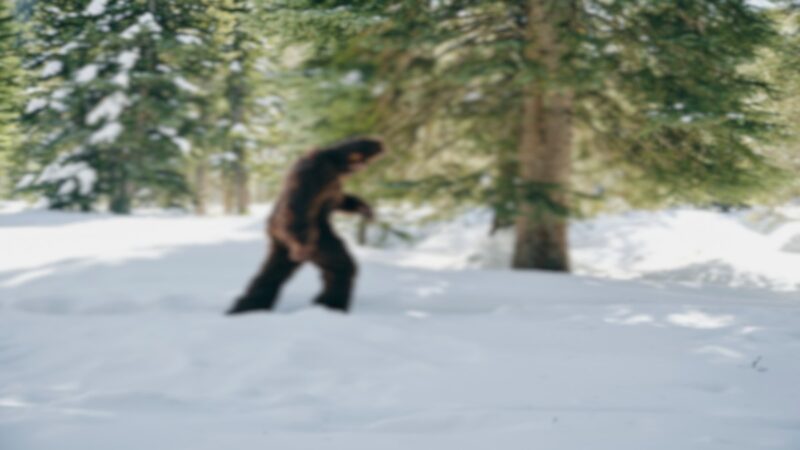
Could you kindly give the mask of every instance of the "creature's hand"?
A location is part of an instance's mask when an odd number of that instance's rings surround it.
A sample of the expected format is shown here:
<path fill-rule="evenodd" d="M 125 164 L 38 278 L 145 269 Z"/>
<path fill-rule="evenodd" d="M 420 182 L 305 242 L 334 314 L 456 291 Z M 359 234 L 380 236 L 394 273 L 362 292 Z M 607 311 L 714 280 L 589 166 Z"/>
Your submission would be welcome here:
<path fill-rule="evenodd" d="M 358 208 L 357 212 L 363 216 L 367 221 L 373 221 L 375 218 L 375 214 L 371 206 L 365 203 L 362 203 Z"/>
<path fill-rule="evenodd" d="M 375 215 L 372 208 L 362 199 L 357 196 L 349 194 L 345 194 L 341 202 L 338 206 L 338 209 L 347 212 L 360 214 L 366 219 L 370 221 L 374 219 Z"/>
<path fill-rule="evenodd" d="M 310 246 L 297 243 L 293 243 L 289 248 L 290 252 L 290 259 L 296 262 L 303 262 L 309 259 L 313 252 L 313 248 Z"/>

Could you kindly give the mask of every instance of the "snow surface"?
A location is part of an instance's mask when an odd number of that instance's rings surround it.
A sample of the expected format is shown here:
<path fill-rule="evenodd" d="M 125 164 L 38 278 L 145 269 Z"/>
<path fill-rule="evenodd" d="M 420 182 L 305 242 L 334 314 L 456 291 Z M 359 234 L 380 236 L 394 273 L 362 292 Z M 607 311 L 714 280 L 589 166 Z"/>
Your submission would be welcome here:
<path fill-rule="evenodd" d="M 22 176 L 15 186 L 16 189 L 24 189 L 30 187 L 36 180 L 36 175 L 32 174 L 33 173 L 29 173 Z"/>
<path fill-rule="evenodd" d="M 120 71 L 112 78 L 112 82 L 120 86 L 125 87 L 129 86 L 130 76 L 130 71 L 136 64 L 140 57 L 140 49 L 124 50 L 117 56 L 116 61 L 120 67 Z"/>
<path fill-rule="evenodd" d="M 344 85 L 349 86 L 353 86 L 358 84 L 362 82 L 363 78 L 362 72 L 358 70 L 351 70 L 344 75 L 339 81 Z"/>
<path fill-rule="evenodd" d="M 76 82 L 82 84 L 88 83 L 96 79 L 100 67 L 96 64 L 92 63 L 83 67 L 77 71 L 75 78 Z"/>
<path fill-rule="evenodd" d="M 189 155 L 191 152 L 192 146 L 188 139 L 178 136 L 174 136 L 169 138 L 179 149 L 184 155 Z"/>
<path fill-rule="evenodd" d="M 246 135 L 249 131 L 246 125 L 242 123 L 238 122 L 237 122 L 230 129 L 231 133 L 242 135 Z"/>
<path fill-rule="evenodd" d="M 304 268 L 286 288 L 277 312 L 231 318 L 220 315 L 254 272 L 264 253 L 263 208 L 252 216 L 197 218 L 175 213 L 143 213 L 130 217 L 28 210 L 16 203 L 0 203 L 0 436 L 2 450 L 167 449 L 490 449 L 800 449 L 800 297 L 796 290 L 736 289 L 706 283 L 695 289 L 658 280 L 622 281 L 531 272 L 468 268 L 450 270 L 430 268 L 486 265 L 468 251 L 496 251 L 503 240 L 482 241 L 486 224 L 481 214 L 421 229 L 415 247 L 355 248 L 361 264 L 354 313 L 346 316 L 309 307 L 309 300 L 320 286 L 314 269 Z M 667 254 L 702 272 L 677 246 L 695 246 L 711 220 L 742 222 L 742 216 L 686 210 L 604 217 L 574 226 L 575 262 L 586 270 L 599 263 L 598 274 L 629 260 L 632 246 L 609 245 L 612 227 L 622 242 L 632 234 L 646 241 L 647 230 L 663 237 L 637 253 L 643 267 L 658 268 Z M 747 221 L 750 232 L 790 240 L 798 236 L 792 219 Z M 739 239 L 727 242 L 728 247 L 756 245 Z M 639 276 L 633 263 L 628 278 Z"/>
<path fill-rule="evenodd" d="M 573 231 L 573 239 L 577 248 L 575 255 L 579 262 L 579 272 L 622 279 L 639 278 L 660 281 L 673 281 L 695 286 L 711 284 L 750 288 L 765 288 L 782 291 L 800 291 L 800 251 L 791 249 L 790 242 L 800 236 L 800 206 L 778 208 L 775 212 L 757 209 L 728 214 L 700 210 L 680 209 L 658 213 L 635 212 L 620 216 L 608 216 L 579 224 Z"/>
<path fill-rule="evenodd" d="M 800 231 L 800 205 L 787 205 L 776 209 L 756 208 L 728 214 L 705 210 L 684 208 L 663 211 L 656 213 L 643 211 L 603 216 L 587 221 L 578 221 L 569 229 L 574 271 L 579 274 L 620 279 L 641 279 L 659 282 L 668 281 L 694 286 L 710 285 L 790 291 L 800 291 Z M 511 233 L 499 232 L 491 237 L 487 236 L 491 221 L 491 213 L 478 211 L 467 214 L 454 221 L 431 224 L 417 234 L 416 246 L 403 250 L 401 245 L 393 255 L 396 264 L 437 269 L 492 268 L 507 268 L 511 259 L 513 237 Z M 402 223 L 405 218 L 415 219 L 414 212 L 401 211 L 394 213 L 393 222 Z M 406 230 L 414 234 L 413 227 Z"/>
<path fill-rule="evenodd" d="M 90 111 L 86 118 L 86 123 L 89 125 L 93 125 L 98 123 L 102 120 L 113 122 L 117 120 L 126 107 L 130 105 L 130 101 L 126 94 L 120 91 L 116 91 L 103 99 Z"/>
<path fill-rule="evenodd" d="M 30 114 L 37 111 L 42 109 L 48 105 L 48 100 L 45 98 L 32 98 L 27 104 L 25 110 L 25 114 Z"/>
<path fill-rule="evenodd" d="M 54 89 L 51 95 L 51 97 L 55 100 L 61 100 L 65 99 L 72 93 L 72 89 L 65 87 Z"/>
<path fill-rule="evenodd" d="M 96 131 L 89 137 L 89 141 L 91 144 L 108 143 L 114 142 L 119 135 L 124 131 L 124 127 L 119 122 L 110 122 L 105 125 Z"/>
<path fill-rule="evenodd" d="M 197 93 L 201 90 L 198 87 L 181 76 L 175 76 L 174 81 L 175 85 L 181 90 L 191 93 Z"/>
<path fill-rule="evenodd" d="M 130 74 L 127 72 L 123 71 L 118 73 L 112 78 L 112 82 L 117 85 L 123 87 L 128 87 L 130 79 Z"/>
<path fill-rule="evenodd" d="M 97 16 L 101 15 L 105 13 L 108 0 L 92 0 L 90 4 L 85 8 L 84 14 L 90 16 Z"/>
<path fill-rule="evenodd" d="M 58 60 L 48 60 L 44 65 L 41 72 L 40 76 L 44 78 L 50 77 L 59 74 L 63 67 L 63 63 Z"/>
<path fill-rule="evenodd" d="M 162 135 L 166 136 L 169 139 L 174 143 L 185 156 L 191 153 L 192 146 L 188 139 L 178 136 L 178 132 L 175 128 L 164 126 L 159 126 L 158 128 Z"/>
<path fill-rule="evenodd" d="M 143 31 L 147 31 L 153 34 L 157 34 L 161 32 L 162 28 L 158 23 L 152 13 L 147 12 L 138 17 L 137 22 L 130 26 L 122 32 L 120 36 L 124 39 L 129 40 L 134 38 Z"/>
<path fill-rule="evenodd" d="M 158 127 L 158 130 L 164 135 L 168 137 L 172 137 L 177 136 L 177 131 L 175 128 L 162 125 Z"/>
<path fill-rule="evenodd" d="M 201 38 L 193 35 L 183 34 L 177 34 L 176 39 L 181 43 L 187 45 L 202 45 L 203 42 Z"/>
<path fill-rule="evenodd" d="M 58 54 L 65 55 L 76 49 L 80 47 L 79 43 L 75 41 L 70 41 L 61 48 L 58 52 Z"/>
<path fill-rule="evenodd" d="M 139 49 L 134 49 L 130 50 L 126 50 L 120 53 L 117 58 L 117 62 L 120 64 L 122 71 L 128 71 L 133 68 L 140 57 L 140 53 Z"/>
<path fill-rule="evenodd" d="M 97 175 L 94 169 L 85 162 L 81 161 L 77 162 L 66 162 L 60 158 L 50 165 L 46 166 L 35 182 L 35 184 L 42 184 L 58 182 L 63 182 L 58 190 L 59 195 L 67 195 L 72 193 L 77 188 L 82 195 L 88 195 L 92 190 L 97 179 Z M 28 181 L 31 179 L 27 178 L 23 181 Z"/>

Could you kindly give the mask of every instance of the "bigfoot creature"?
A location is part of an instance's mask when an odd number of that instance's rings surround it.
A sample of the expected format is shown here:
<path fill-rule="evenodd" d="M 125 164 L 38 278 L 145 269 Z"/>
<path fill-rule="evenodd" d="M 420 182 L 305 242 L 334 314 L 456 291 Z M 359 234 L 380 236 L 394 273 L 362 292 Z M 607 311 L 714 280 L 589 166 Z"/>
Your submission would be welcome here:
<path fill-rule="evenodd" d="M 347 311 L 350 305 L 350 297 L 357 268 L 341 239 L 335 233 L 329 221 L 330 215 L 336 210 L 362 214 L 368 219 L 372 219 L 373 213 L 369 205 L 358 197 L 343 193 L 342 178 L 364 167 L 383 151 L 383 142 L 374 138 L 357 138 L 312 151 L 297 162 L 287 177 L 281 194 L 268 221 L 267 233 L 271 241 L 270 252 L 259 272 L 253 279 L 245 292 L 229 310 L 229 314 L 241 313 L 256 310 L 271 310 L 281 287 L 302 263 L 310 261 L 322 270 L 324 289 L 315 299 L 315 303 L 340 311 Z"/>

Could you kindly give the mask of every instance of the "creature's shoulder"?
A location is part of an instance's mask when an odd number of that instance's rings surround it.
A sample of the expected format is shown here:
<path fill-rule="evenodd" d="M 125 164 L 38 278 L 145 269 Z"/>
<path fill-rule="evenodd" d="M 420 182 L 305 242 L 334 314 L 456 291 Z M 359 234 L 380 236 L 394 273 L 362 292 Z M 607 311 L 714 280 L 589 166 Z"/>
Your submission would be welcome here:
<path fill-rule="evenodd" d="M 301 178 L 315 178 L 321 181 L 336 178 L 339 171 L 337 161 L 328 154 L 320 151 L 316 151 L 308 154 L 298 160 L 293 167 L 292 171 L 295 176 Z"/>

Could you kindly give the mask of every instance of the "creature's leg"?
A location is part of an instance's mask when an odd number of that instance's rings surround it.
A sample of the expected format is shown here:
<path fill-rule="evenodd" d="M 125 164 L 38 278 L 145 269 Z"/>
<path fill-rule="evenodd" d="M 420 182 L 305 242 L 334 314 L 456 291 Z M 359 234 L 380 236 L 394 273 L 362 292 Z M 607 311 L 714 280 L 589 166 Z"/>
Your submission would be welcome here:
<path fill-rule="evenodd" d="M 237 299 L 233 306 L 229 309 L 228 314 L 233 314 L 256 310 L 269 310 L 273 307 L 282 284 L 288 280 L 300 264 L 290 259 L 288 250 L 282 243 L 273 239 L 269 255 L 258 273 L 252 280 L 245 293 Z"/>
<path fill-rule="evenodd" d="M 321 233 L 317 251 L 311 258 L 312 262 L 322 270 L 324 289 L 315 299 L 315 303 L 340 311 L 348 311 L 350 304 L 350 298 L 357 269 L 353 260 L 347 251 L 343 243 L 332 231 L 323 229 Z"/>

